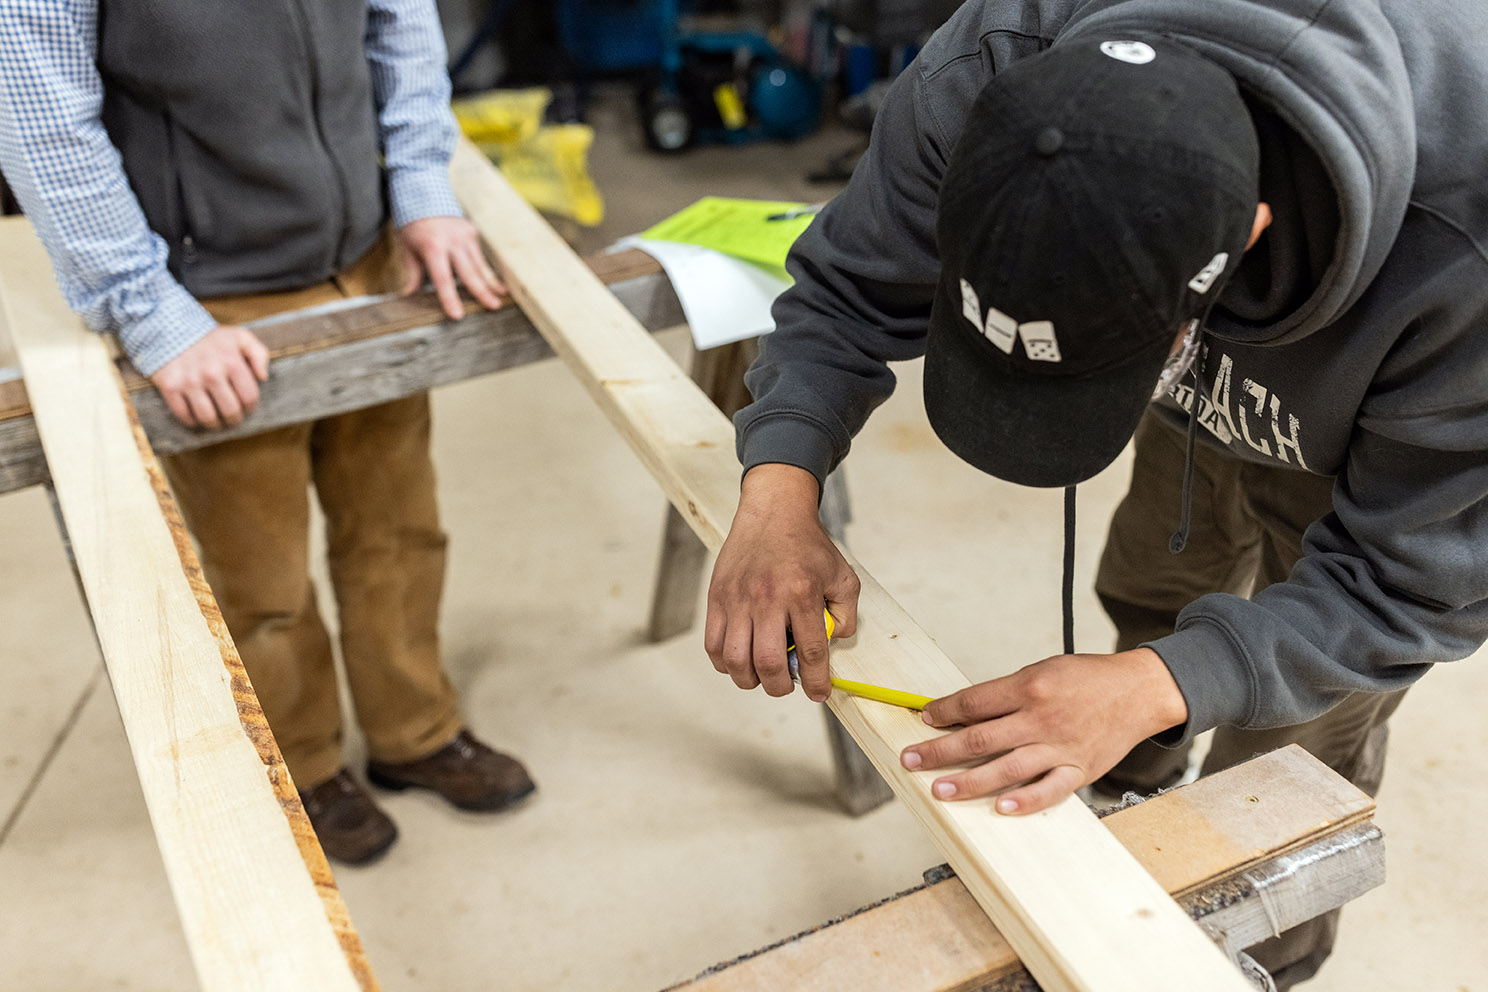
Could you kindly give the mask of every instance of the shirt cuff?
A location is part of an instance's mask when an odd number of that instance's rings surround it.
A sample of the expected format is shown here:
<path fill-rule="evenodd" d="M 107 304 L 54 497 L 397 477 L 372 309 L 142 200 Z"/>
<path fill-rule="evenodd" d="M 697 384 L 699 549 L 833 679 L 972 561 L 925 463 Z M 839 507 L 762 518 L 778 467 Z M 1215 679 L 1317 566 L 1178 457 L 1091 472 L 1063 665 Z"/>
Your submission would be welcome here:
<path fill-rule="evenodd" d="M 754 420 L 740 436 L 738 442 L 738 454 L 745 473 L 759 464 L 774 463 L 793 465 L 812 473 L 821 487 L 834 465 L 835 449 L 830 435 L 809 418 L 786 412 Z"/>
<path fill-rule="evenodd" d="M 464 212 L 450 185 L 447 170 L 427 169 L 400 169 L 389 173 L 389 194 L 394 225 L 399 228 L 418 220 L 436 216 L 465 217 Z"/>
<path fill-rule="evenodd" d="M 1152 738 L 1158 744 L 1167 747 L 1177 747 L 1188 743 L 1198 734 L 1222 725 L 1243 726 L 1254 709 L 1255 689 L 1254 680 L 1243 651 L 1222 625 L 1205 618 L 1193 618 L 1174 633 L 1142 645 L 1155 651 L 1163 660 L 1181 691 L 1188 708 L 1188 721 Z"/>
<path fill-rule="evenodd" d="M 119 329 L 118 336 L 121 346 L 134 366 L 142 375 L 150 376 L 212 330 L 218 323 L 192 295 L 177 284 L 172 284 L 147 314 Z"/>

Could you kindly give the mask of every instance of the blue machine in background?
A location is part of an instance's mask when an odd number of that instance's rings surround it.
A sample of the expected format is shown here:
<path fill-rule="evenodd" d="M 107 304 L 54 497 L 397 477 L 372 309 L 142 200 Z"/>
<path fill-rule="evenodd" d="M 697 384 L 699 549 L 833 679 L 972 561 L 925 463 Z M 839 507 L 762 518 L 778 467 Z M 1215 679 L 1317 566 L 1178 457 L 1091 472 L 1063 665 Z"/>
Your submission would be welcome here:
<path fill-rule="evenodd" d="M 718 17 L 704 18 L 678 0 L 560 0 L 556 10 L 559 39 L 578 70 L 591 73 L 640 72 L 644 78 L 638 95 L 642 126 L 649 146 L 670 153 L 701 143 L 735 143 L 763 139 L 794 140 L 814 131 L 821 115 L 822 87 L 818 81 L 786 60 L 764 34 L 731 21 L 721 27 Z"/>

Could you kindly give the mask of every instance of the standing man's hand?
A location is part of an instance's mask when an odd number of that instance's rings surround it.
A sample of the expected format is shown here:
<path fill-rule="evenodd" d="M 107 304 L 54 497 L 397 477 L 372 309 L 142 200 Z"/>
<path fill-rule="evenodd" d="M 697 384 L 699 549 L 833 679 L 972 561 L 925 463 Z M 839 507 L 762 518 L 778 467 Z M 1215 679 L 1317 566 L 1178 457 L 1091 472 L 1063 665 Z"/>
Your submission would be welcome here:
<path fill-rule="evenodd" d="M 747 690 L 763 684 L 768 695 L 783 696 L 793 691 L 785 653 L 787 626 L 794 635 L 802 685 L 810 699 L 823 702 L 829 695 L 828 648 L 822 611 L 824 604 L 836 620 L 838 637 L 851 637 L 855 630 L 859 580 L 821 526 L 818 516 L 818 483 L 811 473 L 788 464 L 763 464 L 751 469 L 743 480 L 739 508 L 714 568 L 708 595 L 704 645 L 716 671 L 730 675 L 737 686 Z"/>
<path fill-rule="evenodd" d="M 1040 661 L 1002 678 L 974 685 L 928 704 L 922 719 L 935 728 L 960 728 L 944 736 L 908 747 L 901 754 L 901 763 L 910 770 L 928 770 L 976 762 L 976 766 L 936 779 L 931 792 L 940 799 L 971 799 L 998 793 L 997 811 L 1007 814 L 1033 813 L 1051 806 L 1108 771 L 1139 742 L 1188 720 L 1187 704 L 1162 659 L 1148 647 L 1108 655 L 1060 655 Z"/>
<path fill-rule="evenodd" d="M 149 376 L 176 418 L 188 426 L 215 429 L 239 424 L 255 408 L 259 398 L 258 384 L 268 378 L 269 351 L 251 331 L 238 325 L 219 325 Z"/>
<path fill-rule="evenodd" d="M 417 290 L 427 275 L 433 285 L 445 313 L 452 319 L 459 319 L 465 314 L 456 287 L 456 279 L 487 309 L 497 309 L 503 304 L 500 296 L 506 288 L 486 261 L 475 226 L 463 217 L 436 216 L 413 221 L 399 229 L 399 240 L 408 274 L 402 293 L 407 295 Z"/>

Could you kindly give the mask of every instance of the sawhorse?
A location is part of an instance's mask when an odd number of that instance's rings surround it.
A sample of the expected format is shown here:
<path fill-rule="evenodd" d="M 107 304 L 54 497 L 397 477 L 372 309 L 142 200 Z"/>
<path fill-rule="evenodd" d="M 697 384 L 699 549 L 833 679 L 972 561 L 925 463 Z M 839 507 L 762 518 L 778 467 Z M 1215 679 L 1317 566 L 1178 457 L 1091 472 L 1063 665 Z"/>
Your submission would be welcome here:
<path fill-rule="evenodd" d="M 1294 744 L 1182 787 L 1113 811 L 1101 821 L 1162 884 L 1221 949 L 1240 964 L 1258 990 L 1273 989 L 1269 976 L 1243 953 L 1257 943 L 1343 905 L 1385 881 L 1384 841 L 1373 819 L 1374 801 Z M 801 992 L 1035 992 L 1039 987 L 949 867 L 929 869 L 922 885 L 714 967 L 666 992 L 770 992 L 787 988 Z"/>

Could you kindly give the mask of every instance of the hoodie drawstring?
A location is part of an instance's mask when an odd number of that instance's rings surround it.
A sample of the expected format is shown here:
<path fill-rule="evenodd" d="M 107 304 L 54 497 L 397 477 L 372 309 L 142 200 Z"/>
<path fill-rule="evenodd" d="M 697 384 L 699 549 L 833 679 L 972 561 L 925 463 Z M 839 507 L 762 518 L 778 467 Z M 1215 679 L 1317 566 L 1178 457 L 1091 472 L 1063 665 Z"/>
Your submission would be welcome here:
<path fill-rule="evenodd" d="M 1185 549 L 1189 535 L 1191 519 L 1194 464 L 1200 409 L 1200 392 L 1205 354 L 1203 339 L 1211 305 L 1200 318 L 1198 330 L 1197 356 L 1193 370 L 1195 384 L 1189 410 L 1180 500 L 1181 500 L 1179 526 L 1169 539 L 1169 552 L 1176 555 Z M 1070 655 L 1074 653 L 1073 585 L 1076 512 L 1076 486 L 1067 486 L 1065 490 L 1063 577 L 1062 596 L 1063 626 L 1063 654 Z"/>
<path fill-rule="evenodd" d="M 1192 483 L 1195 449 L 1199 419 L 1199 402 L 1198 391 L 1196 387 L 1191 407 L 1186 436 L 1185 459 L 1182 476 L 1180 503 L 1180 514 L 1178 528 L 1170 537 L 1168 550 L 1174 555 L 1181 553 L 1186 547 L 1191 521 Z"/>
<path fill-rule="evenodd" d="M 1190 531 L 1195 450 L 1199 424 L 1203 365 L 1205 358 L 1204 336 L 1209 313 L 1213 306 L 1212 302 L 1200 319 L 1198 330 L 1197 357 L 1193 368 L 1194 384 L 1186 435 L 1185 458 L 1182 476 L 1180 514 L 1178 528 L 1170 537 L 1169 546 L 1170 553 L 1176 555 L 1182 552 L 1186 546 Z"/>
<path fill-rule="evenodd" d="M 1063 579 L 1062 603 L 1063 607 L 1063 653 L 1069 655 L 1074 653 L 1073 578 L 1074 573 L 1076 486 L 1067 486 L 1065 490 Z"/>

